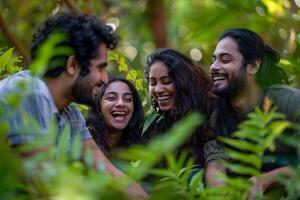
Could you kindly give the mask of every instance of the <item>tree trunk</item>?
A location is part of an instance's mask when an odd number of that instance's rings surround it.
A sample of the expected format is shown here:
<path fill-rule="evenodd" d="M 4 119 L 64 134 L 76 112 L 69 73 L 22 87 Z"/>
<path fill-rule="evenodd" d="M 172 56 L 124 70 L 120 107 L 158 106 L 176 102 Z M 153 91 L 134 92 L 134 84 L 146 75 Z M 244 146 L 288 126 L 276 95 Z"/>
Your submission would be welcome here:
<path fill-rule="evenodd" d="M 164 0 L 149 0 L 147 4 L 147 7 L 149 11 L 149 19 L 150 27 L 153 33 L 154 38 L 154 42 L 157 48 L 166 47 L 168 46 L 167 41 L 167 29 L 166 27 L 167 23 L 166 16 L 167 11 L 166 9 Z"/>

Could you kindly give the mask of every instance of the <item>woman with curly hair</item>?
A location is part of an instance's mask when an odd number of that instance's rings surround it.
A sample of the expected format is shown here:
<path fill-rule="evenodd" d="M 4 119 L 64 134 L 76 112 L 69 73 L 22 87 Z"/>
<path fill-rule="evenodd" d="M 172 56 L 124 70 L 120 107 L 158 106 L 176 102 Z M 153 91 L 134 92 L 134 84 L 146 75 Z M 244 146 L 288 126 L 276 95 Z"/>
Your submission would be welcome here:
<path fill-rule="evenodd" d="M 199 112 L 206 116 L 209 112 L 208 100 L 211 96 L 209 92 L 210 79 L 207 73 L 200 67 L 195 65 L 188 57 L 177 51 L 172 49 L 165 48 L 156 50 L 155 52 L 148 56 L 144 70 L 145 77 L 147 81 L 151 102 L 158 114 L 158 115 L 148 127 L 144 127 L 143 138 L 149 139 L 167 130 L 176 122 L 183 118 L 190 112 Z M 190 154 L 194 157 L 199 165 L 203 165 L 203 137 L 205 128 L 202 126 L 195 130 L 191 138 L 182 146 L 188 149 Z"/>
<path fill-rule="evenodd" d="M 111 78 L 107 85 L 101 87 L 97 92 L 95 103 L 93 107 L 90 110 L 88 114 L 87 124 L 94 139 L 98 146 L 108 155 L 113 149 L 130 146 L 132 144 L 141 142 L 141 131 L 143 119 L 144 117 L 142 104 L 135 86 L 128 80 L 123 78 Z"/>

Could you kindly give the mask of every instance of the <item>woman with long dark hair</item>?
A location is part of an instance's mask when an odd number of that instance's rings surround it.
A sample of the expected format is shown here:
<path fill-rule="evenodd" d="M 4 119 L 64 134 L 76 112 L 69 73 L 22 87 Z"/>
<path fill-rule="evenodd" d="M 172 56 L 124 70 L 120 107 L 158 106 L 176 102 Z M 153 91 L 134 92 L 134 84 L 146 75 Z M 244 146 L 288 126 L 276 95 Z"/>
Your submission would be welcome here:
<path fill-rule="evenodd" d="M 149 55 L 144 68 L 144 74 L 148 84 L 149 94 L 152 103 L 159 116 L 151 124 L 143 134 L 144 138 L 149 139 L 167 130 L 176 122 L 183 118 L 190 112 L 199 112 L 207 116 L 209 107 L 208 104 L 210 79 L 206 72 L 200 67 L 195 65 L 190 58 L 175 50 L 166 48 L 164 49 L 159 49 L 150 55 Z M 202 147 L 203 143 L 204 127 L 202 126 L 195 130 L 191 138 L 183 146 L 187 148 L 192 156 L 196 159 L 197 163 L 202 164 L 203 158 Z"/>
<path fill-rule="evenodd" d="M 142 104 L 136 88 L 129 80 L 122 78 L 111 78 L 107 85 L 100 87 L 97 93 L 94 106 L 90 110 L 88 114 L 87 124 L 94 139 L 98 146 L 108 155 L 112 149 L 123 147 L 127 147 L 132 144 L 141 142 L 141 131 L 143 119 L 144 117 Z"/>

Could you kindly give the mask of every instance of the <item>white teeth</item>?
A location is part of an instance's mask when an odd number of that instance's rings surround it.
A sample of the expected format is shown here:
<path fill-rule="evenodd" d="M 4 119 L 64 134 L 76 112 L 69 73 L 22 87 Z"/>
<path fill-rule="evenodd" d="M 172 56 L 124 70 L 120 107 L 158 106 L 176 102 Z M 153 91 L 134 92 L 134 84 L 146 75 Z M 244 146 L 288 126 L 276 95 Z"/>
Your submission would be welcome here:
<path fill-rule="evenodd" d="M 111 113 L 114 118 L 119 117 L 123 117 L 127 115 L 127 112 L 123 111 L 114 111 Z"/>
<path fill-rule="evenodd" d="M 222 80 L 224 80 L 228 77 L 226 75 L 220 74 L 214 74 L 213 77 L 213 81 Z"/>
<path fill-rule="evenodd" d="M 125 115 L 127 113 L 124 111 L 113 111 L 112 114 L 116 114 Z"/>
<path fill-rule="evenodd" d="M 169 100 L 171 98 L 168 96 L 166 97 L 162 97 L 158 98 L 158 102 L 159 101 Z"/>

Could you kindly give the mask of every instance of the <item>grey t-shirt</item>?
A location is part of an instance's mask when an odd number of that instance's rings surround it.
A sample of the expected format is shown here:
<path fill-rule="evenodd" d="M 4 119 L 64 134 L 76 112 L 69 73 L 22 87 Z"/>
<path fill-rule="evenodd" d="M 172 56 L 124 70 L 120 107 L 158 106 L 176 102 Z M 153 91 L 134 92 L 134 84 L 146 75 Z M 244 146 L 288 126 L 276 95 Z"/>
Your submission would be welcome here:
<path fill-rule="evenodd" d="M 71 105 L 66 108 L 60 113 L 58 111 L 56 107 L 52 96 L 44 81 L 37 77 L 31 76 L 30 70 L 24 70 L 10 76 L 0 81 L 0 105 L 1 103 L 0 118 L 1 121 L 8 122 L 9 126 L 9 131 L 7 137 L 13 145 L 17 145 L 27 143 L 33 141 L 38 137 L 49 134 L 50 123 L 54 120 L 58 120 L 58 134 L 62 129 L 66 124 L 70 130 L 71 135 L 70 138 L 76 133 L 80 133 L 83 139 L 91 138 L 91 135 L 85 125 L 85 121 L 79 110 L 75 105 Z M 21 100 L 19 105 L 17 102 Z"/>
<path fill-rule="evenodd" d="M 294 123 L 300 123 L 300 90 L 291 87 L 286 85 L 272 85 L 266 92 L 265 96 L 269 97 L 272 102 L 274 106 L 277 106 L 279 112 L 281 112 L 285 114 L 288 120 Z M 227 158 L 224 152 L 223 147 L 216 139 L 209 140 L 204 146 L 204 152 L 205 162 L 206 166 L 209 162 Z M 217 112 L 213 112 L 210 118 L 210 126 L 217 126 L 216 119 Z M 239 113 L 238 115 L 240 119 L 245 118 L 249 111 L 245 113 Z M 213 134 L 217 136 L 214 132 Z"/>

